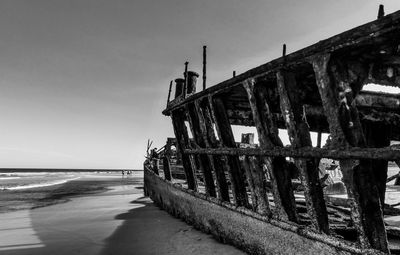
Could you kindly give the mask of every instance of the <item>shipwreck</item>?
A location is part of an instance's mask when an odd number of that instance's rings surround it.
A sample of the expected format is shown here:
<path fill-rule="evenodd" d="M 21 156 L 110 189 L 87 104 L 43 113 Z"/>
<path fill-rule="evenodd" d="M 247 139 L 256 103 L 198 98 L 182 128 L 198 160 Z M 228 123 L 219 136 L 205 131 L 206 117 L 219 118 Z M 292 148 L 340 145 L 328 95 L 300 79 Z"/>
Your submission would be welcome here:
<path fill-rule="evenodd" d="M 284 45 L 282 57 L 254 68 L 211 87 L 206 88 L 206 46 L 203 58 L 203 90 L 196 93 L 196 81 L 200 75 L 185 68 L 184 77 L 171 82 L 167 106 L 163 114 L 171 117 L 176 138 L 169 138 L 157 157 L 149 158 L 144 165 L 145 193 L 163 209 L 200 229 L 213 235 L 219 240 L 236 246 L 251 254 L 400 254 L 400 228 L 385 221 L 386 215 L 400 215 L 400 210 L 385 203 L 388 177 L 388 162 L 400 163 L 400 147 L 393 141 L 400 141 L 400 94 L 368 91 L 363 89 L 364 85 L 371 83 L 400 88 L 400 11 L 384 16 L 382 5 L 379 10 L 378 19 L 289 54 Z M 346 193 L 344 203 L 338 204 L 326 194 L 319 167 L 321 159 L 332 159 L 337 162 Z M 252 144 L 252 135 L 244 135 L 245 140 L 238 144 L 233 137 L 232 125 L 256 127 L 259 143 Z M 278 130 L 286 130 L 290 140 L 291 146 L 284 146 Z M 312 131 L 318 134 L 317 144 L 313 146 L 311 136 Z M 322 134 L 329 135 L 328 142 L 322 146 L 321 139 Z M 172 86 L 175 92 L 171 100 Z"/>

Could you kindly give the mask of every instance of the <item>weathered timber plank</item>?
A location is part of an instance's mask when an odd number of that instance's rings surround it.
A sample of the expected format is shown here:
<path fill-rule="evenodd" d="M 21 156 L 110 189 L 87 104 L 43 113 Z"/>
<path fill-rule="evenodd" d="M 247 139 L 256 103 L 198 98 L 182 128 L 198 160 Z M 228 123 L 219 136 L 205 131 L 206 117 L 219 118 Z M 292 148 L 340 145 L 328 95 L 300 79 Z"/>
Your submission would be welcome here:
<path fill-rule="evenodd" d="M 210 109 L 208 103 L 208 98 L 207 101 L 203 104 L 196 100 L 195 102 L 195 106 L 198 112 L 199 122 L 206 145 L 207 148 L 218 148 L 220 147 L 215 135 L 213 125 Z M 229 189 L 226 178 L 225 173 L 225 165 L 223 160 L 220 155 L 209 155 L 211 162 L 215 175 L 217 187 L 218 197 L 223 201 L 230 201 L 229 193 Z"/>
<path fill-rule="evenodd" d="M 281 69 L 277 74 L 277 83 L 280 96 L 280 101 L 281 111 L 285 119 L 289 137 L 289 139 L 293 147 L 297 148 L 306 147 L 311 147 L 312 145 L 311 139 L 308 127 L 303 115 L 303 108 L 298 96 L 300 92 L 297 87 L 294 75 Z M 300 176 L 305 189 L 304 193 L 306 202 L 307 210 L 313 226 L 316 230 L 329 234 L 329 228 L 327 211 L 323 194 L 323 190 L 319 178 L 319 170 L 315 160 L 313 159 L 295 159 L 295 163 L 300 172 Z"/>
<path fill-rule="evenodd" d="M 333 145 L 338 146 L 358 146 L 365 147 L 365 141 L 354 100 L 353 92 L 348 83 L 346 75 L 340 73 L 340 67 L 330 65 L 330 54 L 321 54 L 313 57 L 310 61 L 313 66 L 315 74 L 317 86 L 323 103 L 324 110 L 328 120 L 329 126 L 333 140 Z M 378 193 L 373 181 L 370 160 L 364 160 L 357 161 L 349 160 L 341 160 L 340 165 L 343 175 L 343 180 L 346 186 L 351 207 L 351 215 L 357 231 L 360 244 L 364 247 L 371 247 L 388 253 L 388 245 Z M 330 75 L 334 76 L 333 80 Z"/>
<path fill-rule="evenodd" d="M 286 158 L 282 157 L 275 157 L 271 158 L 265 158 L 263 159 L 270 173 L 276 213 L 274 217 L 281 219 L 297 222 L 298 218 L 296 211 L 295 201 L 293 191 L 291 180 L 287 166 Z M 258 133 L 260 147 L 264 149 L 270 149 L 276 146 L 282 147 L 283 145 L 278 135 L 278 129 L 272 117 L 267 100 L 265 92 L 262 87 L 259 91 L 255 92 L 255 87 L 254 80 L 248 80 L 243 83 L 243 85 L 246 90 L 253 115 L 254 122 Z"/>
<path fill-rule="evenodd" d="M 186 177 L 188 186 L 188 188 L 192 190 L 197 191 L 197 182 L 194 173 L 194 169 L 192 160 L 190 155 L 184 153 L 184 149 L 188 148 L 189 143 L 189 139 L 186 127 L 184 121 L 184 113 L 179 110 L 171 112 L 171 115 L 175 136 L 177 140 L 177 145 L 178 149 L 181 154 L 182 158 L 182 162 Z"/>
<path fill-rule="evenodd" d="M 203 130 L 201 129 L 199 117 L 200 117 L 195 107 L 194 103 L 192 103 L 187 105 L 186 110 L 187 115 L 192 132 L 194 140 L 198 147 L 202 148 L 206 148 L 206 144 L 205 140 L 203 136 Z M 206 155 L 199 155 L 200 168 L 203 175 L 205 186 L 206 195 L 213 197 L 216 197 L 216 193 L 215 186 L 212 174 L 212 166 L 209 157 Z"/>
<path fill-rule="evenodd" d="M 236 148 L 236 145 L 232 131 L 226 111 L 223 101 L 219 98 L 209 96 L 209 103 L 220 141 L 223 146 L 230 148 Z M 228 156 L 227 164 L 229 167 L 229 173 L 231 178 L 232 188 L 233 193 L 236 205 L 241 206 L 249 207 L 246 189 L 243 174 L 241 170 L 240 165 L 239 158 L 236 156 Z"/>

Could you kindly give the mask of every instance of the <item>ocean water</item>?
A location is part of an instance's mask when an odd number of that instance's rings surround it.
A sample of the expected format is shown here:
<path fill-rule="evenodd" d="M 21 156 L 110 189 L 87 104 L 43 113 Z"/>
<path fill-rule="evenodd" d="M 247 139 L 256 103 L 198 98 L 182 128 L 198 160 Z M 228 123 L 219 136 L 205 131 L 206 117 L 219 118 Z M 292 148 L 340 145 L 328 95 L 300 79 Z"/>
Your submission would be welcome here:
<path fill-rule="evenodd" d="M 30 209 L 69 201 L 69 197 L 79 195 L 92 194 L 108 190 L 110 187 L 123 185 L 127 187 L 139 186 L 143 186 L 143 171 L 134 171 L 130 174 L 121 175 L 121 172 L 84 172 L 73 171 L 67 172 L 0 172 L 0 213 L 17 210 Z"/>
<path fill-rule="evenodd" d="M 5 173 L 0 172 L 0 191 L 11 190 L 16 190 L 29 189 L 50 186 L 61 184 L 74 180 L 81 178 L 77 173 L 63 172 L 15 172 Z"/>

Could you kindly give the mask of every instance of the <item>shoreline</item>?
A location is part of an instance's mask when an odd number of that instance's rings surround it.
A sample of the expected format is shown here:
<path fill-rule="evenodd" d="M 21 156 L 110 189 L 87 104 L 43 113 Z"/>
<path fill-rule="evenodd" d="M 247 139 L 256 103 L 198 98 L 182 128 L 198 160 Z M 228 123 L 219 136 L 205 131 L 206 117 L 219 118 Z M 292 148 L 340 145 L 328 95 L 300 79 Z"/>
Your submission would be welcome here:
<path fill-rule="evenodd" d="M 107 185 L 105 192 L 83 193 L 67 197 L 69 203 L 60 203 L 39 208 L 3 213 L 0 218 L 0 248 L 0 253 L 9 255 L 84 254 L 99 254 L 103 255 L 116 254 L 150 254 L 183 255 L 189 254 L 200 255 L 241 255 L 246 254 L 231 246 L 220 243 L 210 235 L 202 233 L 180 220 L 175 218 L 159 208 L 147 197 L 143 196 L 143 179 L 137 178 L 139 183 L 133 184 Z M 109 184 L 115 184 L 112 180 Z"/>
<path fill-rule="evenodd" d="M 101 193 L 111 190 L 113 187 L 123 185 L 139 185 L 143 186 L 143 182 L 141 177 L 132 176 L 130 177 L 122 177 L 119 175 L 100 175 L 92 173 L 83 173 L 76 179 L 70 180 L 64 183 L 47 186 L 38 187 L 26 189 L 4 190 L 0 190 L 0 214 L 10 212 L 21 210 L 41 208 L 42 207 L 68 202 L 71 198 L 76 197 Z"/>

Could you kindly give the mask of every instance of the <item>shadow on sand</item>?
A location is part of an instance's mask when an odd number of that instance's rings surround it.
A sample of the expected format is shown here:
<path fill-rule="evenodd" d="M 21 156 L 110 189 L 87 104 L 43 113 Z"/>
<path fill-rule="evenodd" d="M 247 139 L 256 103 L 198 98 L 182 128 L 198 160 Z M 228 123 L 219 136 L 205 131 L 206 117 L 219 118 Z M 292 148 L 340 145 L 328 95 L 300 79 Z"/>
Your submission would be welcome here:
<path fill-rule="evenodd" d="M 148 198 L 142 197 L 130 203 L 143 205 L 125 213 L 117 215 L 116 219 L 125 220 L 107 240 L 104 248 L 101 253 L 102 255 L 119 254 L 199 254 L 245 254 L 234 247 L 219 243 L 211 236 L 196 230 L 179 219 L 174 218 L 164 211 L 160 209 Z"/>

